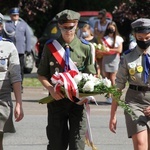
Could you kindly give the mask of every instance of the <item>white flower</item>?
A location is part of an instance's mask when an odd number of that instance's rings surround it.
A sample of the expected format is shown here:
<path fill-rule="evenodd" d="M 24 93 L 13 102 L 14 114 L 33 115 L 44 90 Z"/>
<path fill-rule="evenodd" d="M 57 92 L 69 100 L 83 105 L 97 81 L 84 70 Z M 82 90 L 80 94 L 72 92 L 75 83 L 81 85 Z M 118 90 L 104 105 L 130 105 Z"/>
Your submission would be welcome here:
<path fill-rule="evenodd" d="M 97 47 L 97 44 L 95 43 L 92 44 L 96 47 Z"/>
<path fill-rule="evenodd" d="M 74 76 L 74 79 L 77 85 L 82 79 L 82 73 L 80 71 L 78 74 Z"/>
<path fill-rule="evenodd" d="M 91 92 L 94 91 L 94 83 L 91 81 L 87 81 L 83 87 L 83 91 L 87 92 Z"/>
<path fill-rule="evenodd" d="M 111 87 L 111 81 L 109 79 L 105 78 L 102 80 L 102 81 L 105 86 L 110 87 Z"/>
<path fill-rule="evenodd" d="M 100 45 L 99 43 L 97 46 L 98 49 L 101 49 L 102 47 L 101 43 Z"/>
<path fill-rule="evenodd" d="M 89 74 L 85 73 L 82 73 L 82 77 L 84 80 L 88 80 L 89 78 Z"/>

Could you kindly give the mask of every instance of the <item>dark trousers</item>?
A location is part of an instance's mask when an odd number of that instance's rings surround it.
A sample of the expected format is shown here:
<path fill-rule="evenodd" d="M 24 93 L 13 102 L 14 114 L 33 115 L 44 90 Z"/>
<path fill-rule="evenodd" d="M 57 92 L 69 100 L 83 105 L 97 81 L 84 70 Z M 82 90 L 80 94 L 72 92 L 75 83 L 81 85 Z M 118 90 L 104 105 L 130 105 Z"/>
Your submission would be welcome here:
<path fill-rule="evenodd" d="M 20 67 L 21 71 L 22 82 L 23 82 L 24 74 L 24 54 L 19 54 Z"/>
<path fill-rule="evenodd" d="M 48 124 L 46 129 L 49 142 L 48 147 L 47 145 L 47 150 L 67 150 L 68 145 L 69 146 L 69 150 L 84 150 L 85 144 L 86 123 L 86 117 L 85 110 L 83 105 L 78 105 L 65 98 L 61 100 L 52 102 L 47 105 L 48 111 Z"/>

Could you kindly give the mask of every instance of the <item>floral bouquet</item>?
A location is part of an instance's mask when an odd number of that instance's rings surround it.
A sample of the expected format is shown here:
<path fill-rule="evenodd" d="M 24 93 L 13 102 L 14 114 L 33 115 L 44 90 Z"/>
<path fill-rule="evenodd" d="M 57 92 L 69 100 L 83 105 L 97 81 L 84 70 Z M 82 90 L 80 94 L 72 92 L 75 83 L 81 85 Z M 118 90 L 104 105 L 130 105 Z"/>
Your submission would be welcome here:
<path fill-rule="evenodd" d="M 109 50 L 111 49 L 103 44 L 102 44 L 98 43 L 100 44 L 93 43 L 94 46 L 96 51 L 96 57 L 99 58 L 100 58 L 104 55 L 106 55 L 115 54 L 116 52 Z"/>
<path fill-rule="evenodd" d="M 116 87 L 115 86 L 111 86 L 111 82 L 109 79 L 105 78 L 98 78 L 92 75 L 93 74 L 81 73 L 82 72 L 77 73 L 76 71 L 72 70 L 68 71 L 70 72 L 58 73 L 57 72 L 52 76 L 51 80 L 54 85 L 55 83 L 55 91 L 60 90 L 65 93 L 64 95 L 74 102 L 74 97 L 75 97 L 80 100 L 83 100 L 80 98 L 94 95 L 101 94 L 105 94 L 106 97 L 108 95 L 106 94 L 111 94 L 116 101 L 117 101 L 119 106 L 120 106 L 131 115 L 133 115 L 132 111 L 128 105 L 128 104 L 124 103 L 126 102 L 120 99 L 122 92 L 118 91 Z M 50 96 L 47 97 L 40 100 L 39 99 L 39 103 L 43 104 L 52 102 L 55 100 Z"/>

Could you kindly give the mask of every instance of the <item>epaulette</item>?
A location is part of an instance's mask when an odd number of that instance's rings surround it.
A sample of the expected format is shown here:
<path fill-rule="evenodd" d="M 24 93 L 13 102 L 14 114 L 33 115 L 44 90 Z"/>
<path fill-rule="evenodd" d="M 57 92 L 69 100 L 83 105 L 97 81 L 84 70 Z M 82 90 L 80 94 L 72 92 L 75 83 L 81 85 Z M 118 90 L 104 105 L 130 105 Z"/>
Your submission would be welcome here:
<path fill-rule="evenodd" d="M 81 42 L 87 45 L 89 45 L 89 42 L 86 40 L 82 38 L 81 37 Z"/>
<path fill-rule="evenodd" d="M 53 42 L 54 39 L 50 39 L 46 41 L 46 45 Z"/>
<path fill-rule="evenodd" d="M 13 22 L 11 20 L 7 20 L 5 21 L 6 23 Z"/>
<path fill-rule="evenodd" d="M 12 40 L 4 38 L 2 38 L 3 41 L 7 41 L 12 42 Z"/>
<path fill-rule="evenodd" d="M 133 49 L 128 49 L 130 50 L 126 50 L 123 54 L 125 54 L 125 55 L 131 52 L 132 52 Z"/>

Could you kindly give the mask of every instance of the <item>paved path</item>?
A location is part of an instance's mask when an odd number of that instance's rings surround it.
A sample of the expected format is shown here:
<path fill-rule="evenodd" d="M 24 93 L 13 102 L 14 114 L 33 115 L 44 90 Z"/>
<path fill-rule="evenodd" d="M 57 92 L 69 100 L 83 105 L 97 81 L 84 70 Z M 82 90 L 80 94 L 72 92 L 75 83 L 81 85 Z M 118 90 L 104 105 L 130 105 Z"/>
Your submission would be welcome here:
<path fill-rule="evenodd" d="M 46 105 L 38 104 L 38 100 L 43 97 L 47 96 L 47 91 L 42 88 L 24 88 L 24 93 L 22 94 L 23 98 L 23 104 L 25 115 L 24 119 L 20 122 L 15 124 L 17 132 L 14 134 L 5 134 L 4 141 L 4 150 L 46 150 L 47 140 L 45 130 L 47 118 L 46 113 L 47 115 L 47 112 Z M 130 150 L 134 149 L 132 147 L 131 140 L 127 138 L 123 112 L 121 108 L 118 109 L 118 124 L 117 133 L 115 134 L 111 133 L 108 128 L 109 117 L 110 111 L 110 105 L 106 104 L 104 96 L 96 96 L 99 105 L 97 106 L 93 104 L 90 104 L 91 112 L 91 119 L 90 117 L 94 142 L 98 149 L 99 150 Z M 90 150 L 92 149 L 86 146 L 85 150 Z"/>

